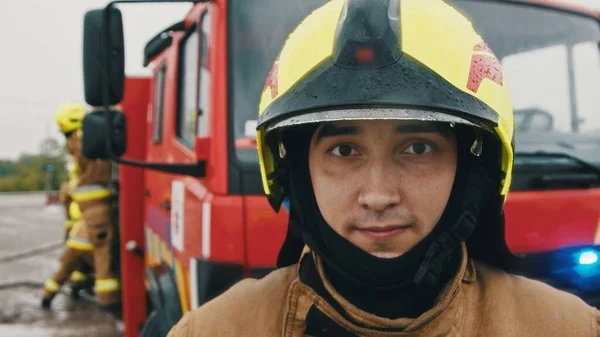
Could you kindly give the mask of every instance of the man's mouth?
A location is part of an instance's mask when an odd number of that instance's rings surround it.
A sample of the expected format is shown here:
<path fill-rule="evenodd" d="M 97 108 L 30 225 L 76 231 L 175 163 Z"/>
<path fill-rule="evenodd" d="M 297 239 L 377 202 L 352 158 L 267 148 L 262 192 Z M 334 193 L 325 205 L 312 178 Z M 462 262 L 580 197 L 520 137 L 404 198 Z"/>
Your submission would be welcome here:
<path fill-rule="evenodd" d="M 385 226 L 374 226 L 362 228 L 357 228 L 358 232 L 372 239 L 379 240 L 389 240 L 407 231 L 411 226 L 409 225 L 387 225 Z"/>

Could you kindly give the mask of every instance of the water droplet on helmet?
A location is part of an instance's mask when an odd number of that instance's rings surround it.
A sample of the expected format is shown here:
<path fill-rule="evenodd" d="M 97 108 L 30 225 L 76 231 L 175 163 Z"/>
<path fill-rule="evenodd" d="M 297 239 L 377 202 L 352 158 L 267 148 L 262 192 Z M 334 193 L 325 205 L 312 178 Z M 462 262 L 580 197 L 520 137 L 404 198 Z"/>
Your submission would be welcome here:
<path fill-rule="evenodd" d="M 285 147 L 281 141 L 279 144 L 279 154 L 280 158 L 284 159 L 286 155 L 286 151 Z"/>

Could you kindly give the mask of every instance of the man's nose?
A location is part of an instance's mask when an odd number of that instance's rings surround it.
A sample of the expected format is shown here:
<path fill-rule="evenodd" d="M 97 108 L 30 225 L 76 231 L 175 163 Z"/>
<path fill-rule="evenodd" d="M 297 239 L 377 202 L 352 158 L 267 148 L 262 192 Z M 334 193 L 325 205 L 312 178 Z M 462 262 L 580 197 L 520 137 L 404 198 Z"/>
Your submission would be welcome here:
<path fill-rule="evenodd" d="M 389 166 L 383 165 L 374 165 L 370 167 L 369 172 L 362 183 L 363 184 L 361 192 L 359 195 L 359 204 L 365 209 L 377 212 L 382 212 L 395 207 L 401 202 L 401 195 L 396 183 L 397 177 L 392 176 L 396 173 L 391 170 Z"/>

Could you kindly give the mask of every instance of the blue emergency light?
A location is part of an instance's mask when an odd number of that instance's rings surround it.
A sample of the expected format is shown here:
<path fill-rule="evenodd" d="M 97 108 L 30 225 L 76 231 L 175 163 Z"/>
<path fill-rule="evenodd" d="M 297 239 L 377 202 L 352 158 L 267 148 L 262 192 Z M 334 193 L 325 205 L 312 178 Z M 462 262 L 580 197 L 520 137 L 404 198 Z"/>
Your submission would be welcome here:
<path fill-rule="evenodd" d="M 598 288 L 598 281 L 600 277 L 600 263 L 598 258 L 599 252 L 594 249 L 587 248 L 576 252 L 573 257 L 576 265 L 573 267 L 573 271 L 578 275 L 578 279 L 575 281 L 579 287 L 588 288 Z"/>
<path fill-rule="evenodd" d="M 563 251 L 557 251 L 554 258 L 551 272 L 553 281 L 559 284 L 567 284 L 572 287 L 576 288 L 581 291 L 596 291 L 600 290 L 600 252 L 599 247 L 591 247 L 586 247 L 573 248 Z"/>
<path fill-rule="evenodd" d="M 596 251 L 592 250 L 587 250 L 579 252 L 577 260 L 580 266 L 581 265 L 592 265 L 597 263 L 598 261 L 598 254 Z"/>

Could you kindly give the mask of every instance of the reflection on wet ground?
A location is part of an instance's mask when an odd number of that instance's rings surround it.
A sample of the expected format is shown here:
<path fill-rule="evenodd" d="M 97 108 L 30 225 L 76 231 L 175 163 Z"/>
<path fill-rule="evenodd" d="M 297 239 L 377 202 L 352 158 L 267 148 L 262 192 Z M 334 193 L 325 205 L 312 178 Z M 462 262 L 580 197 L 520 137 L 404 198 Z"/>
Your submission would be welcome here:
<path fill-rule="evenodd" d="M 0 292 L 0 336 L 57 337 L 73 337 L 77 336 L 104 337 L 115 337 L 119 335 L 114 319 L 109 315 L 102 312 L 92 304 L 81 300 L 72 300 L 68 295 L 62 294 L 58 295 L 53 302 L 51 310 L 43 310 L 39 307 L 41 291 L 30 287 L 18 287 Z"/>
<path fill-rule="evenodd" d="M 43 282 L 56 270 L 61 249 L 42 247 L 52 247 L 63 240 L 62 211 L 59 207 L 46 207 L 44 194 L 0 196 L 0 337 L 113 337 L 122 336 L 115 320 L 108 314 L 103 312 L 92 303 L 82 300 L 72 300 L 68 294 L 62 293 L 55 298 L 50 310 L 42 310 L 40 305 Z M 64 287 L 66 292 L 69 287 Z"/>

